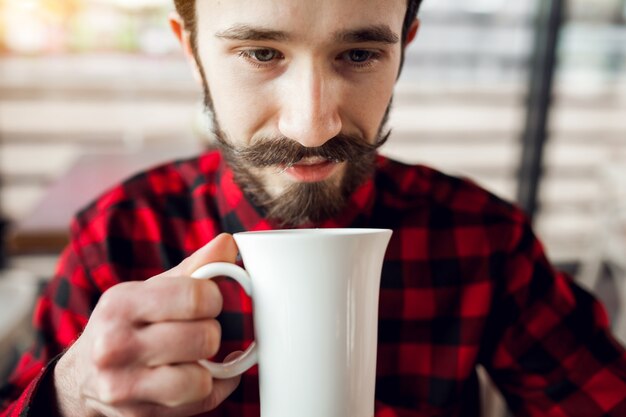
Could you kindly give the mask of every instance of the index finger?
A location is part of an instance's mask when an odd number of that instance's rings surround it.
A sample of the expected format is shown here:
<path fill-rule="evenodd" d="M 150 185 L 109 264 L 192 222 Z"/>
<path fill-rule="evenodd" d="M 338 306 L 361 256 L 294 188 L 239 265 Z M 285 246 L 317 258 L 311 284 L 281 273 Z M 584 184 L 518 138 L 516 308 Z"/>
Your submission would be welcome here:
<path fill-rule="evenodd" d="M 185 276 L 181 276 L 174 279 L 163 279 L 146 282 L 141 290 L 141 294 L 136 295 L 137 304 L 133 316 L 134 321 L 152 323 L 165 321 L 192 320 L 215 318 L 222 310 L 223 301 L 221 293 L 216 283 L 209 280 L 196 280 Z"/>
<path fill-rule="evenodd" d="M 136 311 L 135 320 L 153 322 L 172 320 L 188 320 L 210 318 L 214 318 L 221 312 L 222 304 L 222 296 L 216 284 L 209 280 L 195 280 L 188 277 L 201 266 L 213 262 L 235 262 L 237 253 L 237 246 L 231 235 L 222 233 L 207 244 L 199 249 L 175 267 L 148 280 L 144 288 L 145 294 L 141 295 L 142 300 L 141 305 Z"/>

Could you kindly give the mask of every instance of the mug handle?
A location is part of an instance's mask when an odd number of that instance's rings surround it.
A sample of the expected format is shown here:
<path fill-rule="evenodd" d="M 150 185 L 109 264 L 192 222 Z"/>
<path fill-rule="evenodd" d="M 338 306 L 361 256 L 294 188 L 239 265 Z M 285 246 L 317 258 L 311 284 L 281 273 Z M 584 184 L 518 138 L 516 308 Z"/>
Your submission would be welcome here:
<path fill-rule="evenodd" d="M 199 364 L 211 372 L 212 376 L 219 379 L 230 378 L 241 374 L 249 369 L 257 363 L 257 353 L 256 342 L 253 342 L 243 354 L 231 361 L 223 363 L 217 363 L 204 359 L 198 360 Z M 190 276 L 195 279 L 211 279 L 218 276 L 226 276 L 231 278 L 238 282 L 249 296 L 252 296 L 252 287 L 250 278 L 247 272 L 242 268 L 232 263 L 220 262 L 215 262 L 203 266 L 198 269 Z"/>

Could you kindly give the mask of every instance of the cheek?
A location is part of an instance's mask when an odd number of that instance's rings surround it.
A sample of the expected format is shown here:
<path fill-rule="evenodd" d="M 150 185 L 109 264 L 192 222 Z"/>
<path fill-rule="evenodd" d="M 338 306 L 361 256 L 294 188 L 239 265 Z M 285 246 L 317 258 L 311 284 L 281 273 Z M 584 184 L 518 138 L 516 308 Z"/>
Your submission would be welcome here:
<path fill-rule="evenodd" d="M 380 77 L 375 80 L 371 80 L 363 87 L 352 90 L 351 96 L 347 110 L 352 118 L 367 137 L 371 139 L 376 137 L 381 123 L 392 96 L 395 83 L 395 77 Z"/>
<path fill-rule="evenodd" d="M 258 85 L 242 82 L 242 78 L 238 76 L 236 72 L 223 65 L 219 67 L 212 67 L 205 69 L 208 84 L 216 116 L 222 130 L 226 132 L 231 139 L 239 143 L 247 142 L 262 125 L 267 116 L 268 106 L 267 93 L 262 91 Z"/>

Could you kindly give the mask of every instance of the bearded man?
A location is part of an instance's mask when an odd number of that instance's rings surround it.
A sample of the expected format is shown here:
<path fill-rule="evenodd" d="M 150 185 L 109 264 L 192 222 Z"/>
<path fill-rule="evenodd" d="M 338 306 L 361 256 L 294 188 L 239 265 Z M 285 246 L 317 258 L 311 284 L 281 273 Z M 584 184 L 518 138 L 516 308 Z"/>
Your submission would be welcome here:
<path fill-rule="evenodd" d="M 196 281 L 189 275 L 208 262 L 236 262 L 237 249 L 230 233 L 284 228 L 375 227 L 394 229 L 384 264 L 380 292 L 376 404 L 376 417 L 480 416 L 477 366 L 484 366 L 514 414 L 521 416 L 626 416 L 626 353 L 610 332 L 605 311 L 593 297 L 551 266 L 522 211 L 470 183 L 423 166 L 408 166 L 376 154 L 376 150 L 390 135 L 385 123 L 405 50 L 417 34 L 419 0 L 175 0 L 176 11 L 170 22 L 205 93 L 205 102 L 219 148 L 194 158 L 172 162 L 137 175 L 104 194 L 74 217 L 71 242 L 63 253 L 54 279 L 38 302 L 35 313 L 36 343 L 22 358 L 3 392 L 2 416 L 189 416 L 194 415 L 255 417 L 259 415 L 258 375 L 254 369 L 237 378 L 217 380 L 196 361 L 245 349 L 253 339 L 250 300 L 231 281 Z"/>

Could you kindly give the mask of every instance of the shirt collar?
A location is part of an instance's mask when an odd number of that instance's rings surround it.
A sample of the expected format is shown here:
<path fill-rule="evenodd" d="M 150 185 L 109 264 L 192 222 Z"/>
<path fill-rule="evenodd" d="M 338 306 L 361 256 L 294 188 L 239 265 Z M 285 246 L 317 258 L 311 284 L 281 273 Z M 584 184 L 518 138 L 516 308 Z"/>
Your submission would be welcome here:
<path fill-rule="evenodd" d="M 278 224 L 263 217 L 263 210 L 254 205 L 235 181 L 233 172 L 222 156 L 215 178 L 216 184 L 215 188 L 217 207 L 223 230 L 229 233 L 234 233 L 244 231 L 253 231 L 282 229 Z M 297 228 L 330 228 L 365 227 L 371 215 L 375 197 L 375 188 L 373 179 L 369 178 L 351 194 L 344 209 L 335 217 L 324 221 L 318 224 L 310 223 L 301 225 Z"/>

